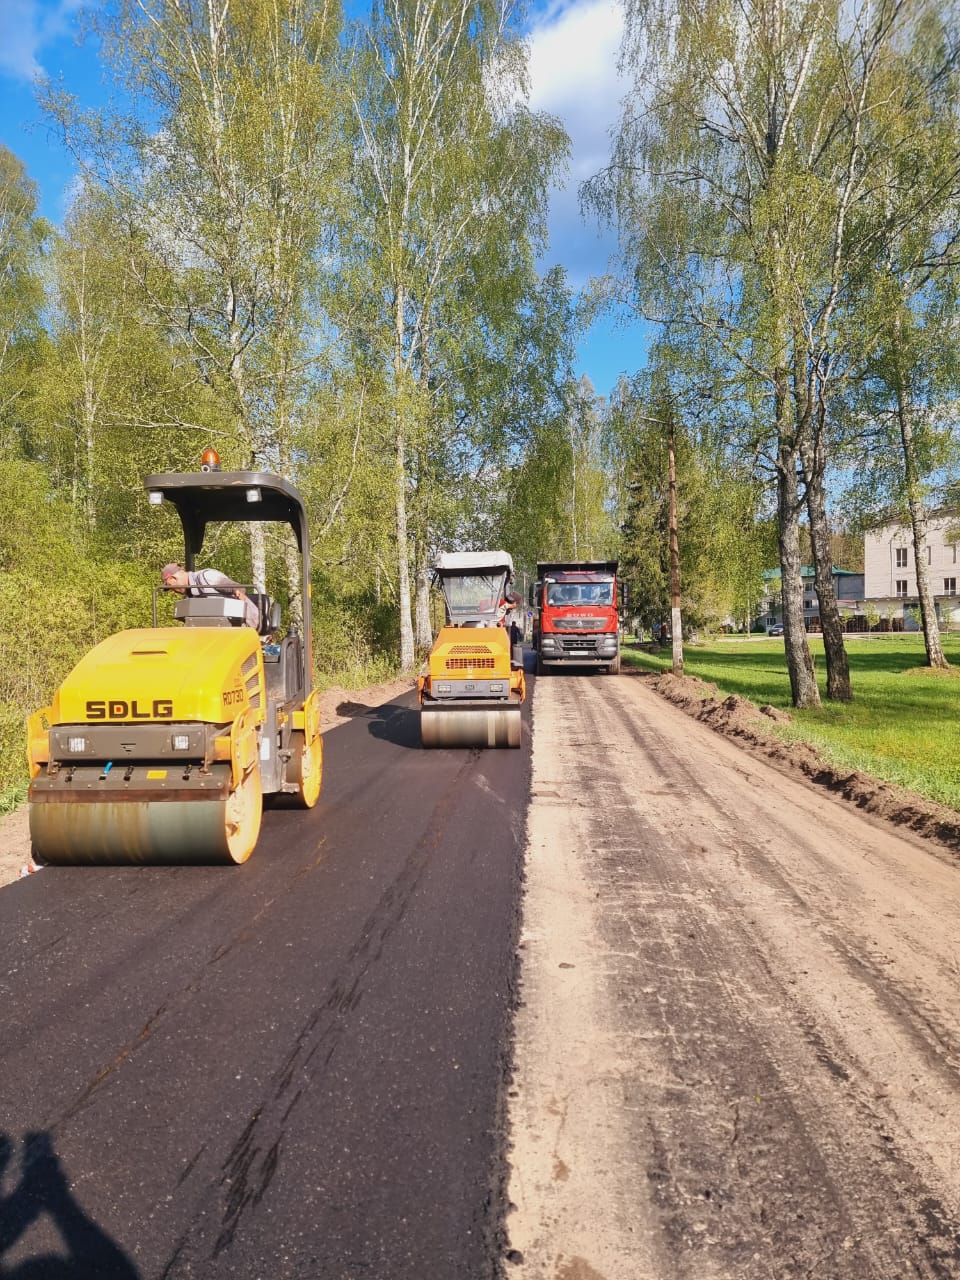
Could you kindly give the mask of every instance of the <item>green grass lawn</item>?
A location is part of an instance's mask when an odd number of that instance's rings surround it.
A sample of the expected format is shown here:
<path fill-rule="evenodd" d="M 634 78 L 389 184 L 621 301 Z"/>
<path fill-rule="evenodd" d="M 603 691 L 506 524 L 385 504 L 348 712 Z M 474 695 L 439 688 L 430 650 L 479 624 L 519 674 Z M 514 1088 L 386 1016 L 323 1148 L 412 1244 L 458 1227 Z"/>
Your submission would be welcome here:
<path fill-rule="evenodd" d="M 812 742 L 830 764 L 840 768 L 858 769 L 960 810 L 960 634 L 943 636 L 944 651 L 953 668 L 946 672 L 934 672 L 926 667 L 922 637 L 913 633 L 846 640 L 854 698 L 851 704 L 824 703 L 819 711 L 796 711 L 792 708 L 783 639 L 729 637 L 684 646 L 684 672 L 715 683 L 723 696 L 734 693 L 761 705 L 768 703 L 791 712 L 795 719 L 788 725 L 770 724 L 782 737 Z M 651 655 L 627 643 L 623 659 L 635 666 L 654 671 L 671 670 L 672 660 L 669 648 Z M 809 638 L 822 693 L 826 692 L 822 641 L 813 635 Z"/>

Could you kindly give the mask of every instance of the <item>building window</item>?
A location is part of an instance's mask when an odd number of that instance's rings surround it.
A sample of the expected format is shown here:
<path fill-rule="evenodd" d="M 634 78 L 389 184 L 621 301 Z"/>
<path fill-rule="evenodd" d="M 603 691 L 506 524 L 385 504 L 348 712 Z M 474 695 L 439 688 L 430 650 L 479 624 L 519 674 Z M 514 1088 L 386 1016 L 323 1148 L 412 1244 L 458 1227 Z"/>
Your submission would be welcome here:
<path fill-rule="evenodd" d="M 899 597 L 906 597 L 907 593 L 907 580 L 899 579 L 895 581 L 896 595 Z"/>
<path fill-rule="evenodd" d="M 951 596 L 956 596 L 956 577 L 949 577 L 944 579 L 944 595 Z"/>
<path fill-rule="evenodd" d="M 896 548 L 895 554 L 896 556 L 896 567 L 902 568 L 907 566 L 907 548 Z"/>
<path fill-rule="evenodd" d="M 956 542 L 949 547 L 951 554 L 951 563 L 957 564 L 957 547 Z"/>
<path fill-rule="evenodd" d="M 927 552 L 927 564 L 930 565 L 932 564 L 932 548 L 928 546 L 926 550 Z"/>

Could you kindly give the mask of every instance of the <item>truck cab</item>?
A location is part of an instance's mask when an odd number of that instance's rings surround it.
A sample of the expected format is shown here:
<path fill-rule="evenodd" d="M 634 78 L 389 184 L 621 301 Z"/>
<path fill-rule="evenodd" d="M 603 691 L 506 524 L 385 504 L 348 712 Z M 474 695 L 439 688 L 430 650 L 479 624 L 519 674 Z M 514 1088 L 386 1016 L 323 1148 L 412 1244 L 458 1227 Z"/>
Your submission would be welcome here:
<path fill-rule="evenodd" d="M 620 668 L 617 561 L 575 561 L 571 562 L 540 562 L 537 566 L 537 579 L 533 588 L 533 641 L 536 652 L 538 674 L 558 666 L 596 666 L 615 674 Z"/>

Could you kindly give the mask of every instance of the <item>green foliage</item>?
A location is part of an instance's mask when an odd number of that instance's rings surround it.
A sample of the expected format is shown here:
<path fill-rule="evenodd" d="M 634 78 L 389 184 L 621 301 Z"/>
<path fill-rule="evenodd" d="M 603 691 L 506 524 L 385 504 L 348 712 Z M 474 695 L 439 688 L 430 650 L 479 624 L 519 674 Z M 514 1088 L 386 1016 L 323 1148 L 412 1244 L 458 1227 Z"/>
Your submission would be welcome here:
<path fill-rule="evenodd" d="M 46 705 L 59 683 L 84 653 L 106 636 L 127 626 L 149 625 L 151 592 L 156 567 L 95 558 L 76 529 L 77 522 L 69 507 L 54 494 L 42 468 L 34 464 L 2 463 L 0 467 L 0 795 L 22 781 L 25 771 L 25 721 L 27 714 Z"/>
<path fill-rule="evenodd" d="M 548 184 L 562 160 L 568 139 L 553 119 L 530 112 L 523 101 L 525 53 L 513 12 L 498 0 L 435 0 L 422 6 L 391 0 L 374 8 L 369 24 L 356 28 L 353 101 L 362 141 L 358 154 L 359 203 L 345 248 L 348 289 L 342 323 L 353 341 L 354 358 L 383 371 L 383 458 L 390 471 L 397 564 L 395 575 L 401 662 L 408 668 L 414 659 L 410 580 L 418 580 L 422 617 L 424 569 L 440 545 L 472 543 L 489 520 L 499 474 L 528 426 L 516 411 L 529 396 L 516 371 L 531 372 L 530 339 L 548 339 L 553 331 L 526 322 L 540 302 L 534 264 L 536 249 L 543 245 Z M 548 342 L 540 341 L 541 365 L 550 366 L 555 358 Z"/>
<path fill-rule="evenodd" d="M 32 445 L 29 408 L 32 392 L 32 379 L 47 353 L 47 344 L 42 322 L 42 312 L 45 299 L 42 281 L 45 246 L 51 229 L 36 213 L 37 193 L 22 164 L 6 147 L 0 145 L 0 457 L 28 456 Z"/>
<path fill-rule="evenodd" d="M 620 478 L 619 502 L 621 572 L 629 587 L 630 611 L 646 628 L 670 615 L 669 543 L 668 420 L 674 418 L 678 539 L 684 624 L 697 628 L 731 619 L 750 621 L 761 592 L 761 571 L 776 558 L 776 534 L 771 522 L 760 517 L 763 488 L 720 437 L 692 412 L 688 423 L 681 408 L 665 392 L 661 375 L 653 374 L 619 386 L 611 415 L 610 431 L 617 461 L 613 469 Z"/>
<path fill-rule="evenodd" d="M 721 400 L 749 430 L 727 435 L 745 472 L 761 461 L 777 485 L 777 514 L 786 599 L 796 610 L 802 591 L 795 545 L 799 512 L 805 502 L 821 559 L 829 540 L 821 496 L 837 452 L 865 478 L 875 460 L 891 498 L 890 462 L 900 455 L 899 495 L 916 505 L 932 476 L 923 454 L 943 456 L 944 437 L 922 425 L 914 434 L 918 457 L 907 464 L 908 443 L 889 428 L 933 409 L 917 357 L 939 349 L 934 325 L 921 345 L 911 346 L 910 318 L 926 310 L 932 293 L 955 294 L 957 212 L 960 201 L 958 82 L 953 70 L 953 11 L 926 0 L 907 6 L 807 2 L 770 7 L 759 0 L 682 3 L 678 0 L 627 0 L 623 62 L 633 76 L 610 164 L 585 190 L 586 200 L 618 226 L 623 270 L 619 290 L 687 359 L 674 369 L 675 389 L 691 397 L 722 385 Z M 866 361 L 886 389 L 887 435 L 881 440 L 864 396 Z M 804 646 L 791 643 L 788 653 L 797 700 L 814 697 Z M 956 331 L 942 329 L 940 346 L 956 364 Z M 834 693 L 843 685 L 841 654 L 831 652 Z M 942 403 L 954 431 L 956 389 Z"/>
<path fill-rule="evenodd" d="M 320 685 L 341 684 L 352 687 L 381 682 L 396 675 L 399 669 L 396 656 L 396 610 L 393 600 L 384 596 L 378 601 L 374 591 L 355 588 L 339 593 L 328 577 L 314 582 L 313 640 L 316 679 Z"/>
<path fill-rule="evenodd" d="M 81 116 L 70 102 L 49 94 L 48 104 L 72 145 L 83 151 L 119 225 L 128 229 L 125 286 L 140 315 L 172 344 L 182 376 L 212 396 L 217 414 L 179 417 L 180 422 L 203 427 L 213 416 L 225 465 L 267 465 L 284 472 L 293 456 L 311 386 L 323 371 L 326 340 L 322 299 L 333 269 L 329 253 L 345 212 L 351 140 L 345 121 L 338 46 L 339 6 L 315 8 L 302 0 L 238 0 L 213 19 L 201 0 L 172 5 L 123 1 L 103 13 L 99 25 L 108 64 L 136 107 L 127 117 Z M 153 416 L 152 425 L 174 425 L 178 414 Z"/>

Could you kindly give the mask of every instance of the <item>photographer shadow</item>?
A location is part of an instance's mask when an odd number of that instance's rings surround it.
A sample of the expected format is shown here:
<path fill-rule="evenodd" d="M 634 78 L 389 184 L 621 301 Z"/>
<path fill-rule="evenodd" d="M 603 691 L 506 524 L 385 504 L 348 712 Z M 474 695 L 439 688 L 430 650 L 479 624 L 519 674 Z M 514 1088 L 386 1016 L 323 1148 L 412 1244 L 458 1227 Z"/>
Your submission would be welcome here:
<path fill-rule="evenodd" d="M 404 748 L 421 749 L 420 718 L 419 706 L 405 706 L 392 702 L 367 710 L 368 721 L 368 732 L 374 737 Z"/>
<path fill-rule="evenodd" d="M 47 1132 L 30 1132 L 23 1137 L 20 1180 L 8 1194 L 6 1189 L 8 1168 L 14 1155 L 14 1142 L 7 1134 L 0 1132 L 0 1280 L 139 1280 L 139 1272 L 119 1247 L 80 1208 L 70 1191 L 67 1178 Z M 56 1227 L 62 1243 L 61 1251 L 40 1253 L 11 1264 L 4 1260 L 31 1228 L 45 1217 Z"/>

